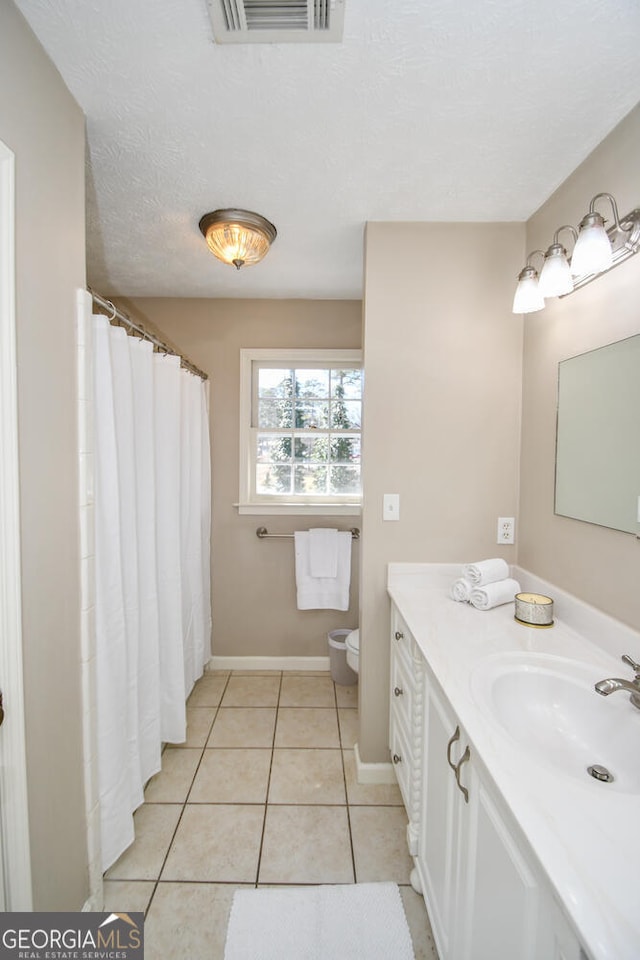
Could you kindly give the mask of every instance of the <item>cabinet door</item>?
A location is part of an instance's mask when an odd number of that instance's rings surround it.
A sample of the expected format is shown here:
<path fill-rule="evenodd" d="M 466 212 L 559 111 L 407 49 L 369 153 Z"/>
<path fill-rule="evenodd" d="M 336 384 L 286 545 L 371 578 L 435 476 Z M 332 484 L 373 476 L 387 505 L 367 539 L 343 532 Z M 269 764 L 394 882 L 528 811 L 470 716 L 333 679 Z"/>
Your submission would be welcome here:
<path fill-rule="evenodd" d="M 538 878 L 515 829 L 484 782 L 485 777 L 462 729 L 447 702 L 432 683 L 428 691 L 425 729 L 426 771 L 417 865 L 439 954 L 442 960 L 550 960 L 538 942 L 542 916 Z M 452 765 L 458 765 L 459 786 Z"/>
<path fill-rule="evenodd" d="M 459 820 L 458 810 L 460 794 L 447 759 L 448 754 L 453 763 L 458 762 L 461 743 L 452 739 L 456 729 L 455 716 L 430 685 L 427 692 L 423 743 L 424 751 L 424 774 L 421 819 L 417 865 L 436 943 L 441 960 L 448 960 L 452 955 L 454 929 L 458 920 L 455 914 L 455 890 L 457 870 Z"/>
<path fill-rule="evenodd" d="M 579 939 L 557 902 L 550 889 L 543 890 L 542 921 L 539 926 L 539 936 L 538 955 L 545 960 L 589 960 L 588 955 L 581 946 Z"/>
<path fill-rule="evenodd" d="M 458 910 L 465 919 L 458 932 L 462 934 L 455 956 L 461 960 L 495 960 L 500 957 L 516 960 L 544 959 L 537 946 L 541 910 L 539 882 L 528 852 L 521 847 L 516 833 L 470 763 L 465 776 L 469 789 L 469 804 L 463 812 L 463 824 L 465 856 L 460 865 L 461 869 Z"/>
<path fill-rule="evenodd" d="M 462 782 L 468 785 L 469 803 L 460 807 L 460 856 L 456 914 L 458 919 L 453 954 L 456 960 L 497 960 L 504 957 L 510 960 L 588 960 L 575 933 L 554 901 L 544 877 L 527 842 L 486 773 L 473 755 L 466 771 L 461 776 Z"/>

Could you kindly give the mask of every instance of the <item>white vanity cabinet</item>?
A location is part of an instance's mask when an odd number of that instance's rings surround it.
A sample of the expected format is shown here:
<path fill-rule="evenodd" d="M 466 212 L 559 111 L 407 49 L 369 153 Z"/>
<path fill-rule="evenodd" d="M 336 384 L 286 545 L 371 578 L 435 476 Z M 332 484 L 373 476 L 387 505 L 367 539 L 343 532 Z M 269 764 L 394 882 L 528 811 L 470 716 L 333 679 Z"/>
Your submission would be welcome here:
<path fill-rule="evenodd" d="M 582 960 L 579 943 L 555 902 L 536 857 L 502 799 L 451 706 L 398 612 L 394 607 L 392 618 L 392 644 L 391 753 L 403 757 L 395 766 L 410 822 L 407 834 L 415 865 L 411 882 L 424 896 L 441 960 Z M 406 653 L 411 652 L 413 690 L 420 692 L 410 716 L 403 716 L 393 686 L 405 683 Z"/>

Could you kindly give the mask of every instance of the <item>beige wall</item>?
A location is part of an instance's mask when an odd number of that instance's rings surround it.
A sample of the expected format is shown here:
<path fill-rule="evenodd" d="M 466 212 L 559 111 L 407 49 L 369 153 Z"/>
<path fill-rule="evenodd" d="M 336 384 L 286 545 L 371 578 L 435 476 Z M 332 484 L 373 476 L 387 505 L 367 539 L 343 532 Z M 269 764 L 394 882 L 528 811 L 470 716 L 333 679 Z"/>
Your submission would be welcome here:
<path fill-rule="evenodd" d="M 84 117 L 12 2 L 0 3 L 0 138 L 16 154 L 17 336 L 23 607 L 23 641 L 29 816 L 35 910 L 81 910 L 88 892 L 83 785 L 79 623 L 80 616 L 77 475 L 76 404 L 75 290 L 84 285 Z"/>
<path fill-rule="evenodd" d="M 640 544 L 633 535 L 554 515 L 554 480 L 557 367 L 558 361 L 640 332 L 639 290 L 640 286 L 640 255 L 568 297 L 550 301 L 544 311 L 526 316 L 525 325 L 521 504 L 520 509 L 519 564 L 634 627 L 640 629 L 640 590 L 638 584 Z M 577 225 L 594 195 L 605 190 L 615 195 L 621 216 L 640 205 L 638 162 L 640 155 L 640 107 L 636 107 L 530 220 L 527 226 L 527 251 L 549 246 L 555 229 L 566 223 Z M 605 202 L 597 207 L 610 220 L 609 205 Z M 640 439 L 637 435 L 628 441 L 637 444 Z M 566 232 L 561 238 L 572 243 Z"/>
<path fill-rule="evenodd" d="M 337 526 L 342 529 L 361 525 L 358 517 L 333 518 L 240 516 L 233 504 L 238 502 L 238 458 L 240 348 L 361 348 L 361 301 L 150 299 L 127 300 L 120 298 L 118 302 L 131 316 L 156 326 L 182 350 L 194 363 L 210 375 L 211 393 L 212 502 L 212 570 L 213 654 L 220 656 L 327 656 L 328 650 L 326 635 L 330 629 L 357 625 L 359 545 L 354 543 L 350 611 L 343 613 L 332 611 L 296 611 L 293 540 L 257 540 L 256 527 L 266 525 L 270 532 L 289 532 L 314 526 Z"/>
<path fill-rule="evenodd" d="M 366 389 L 363 450 L 365 502 L 363 520 L 361 615 L 360 752 L 364 762 L 387 761 L 389 640 L 389 606 L 385 588 L 387 563 L 394 561 L 462 561 L 497 555 L 515 562 L 515 547 L 496 546 L 497 516 L 517 516 L 518 463 L 521 385 L 522 319 L 511 314 L 512 286 L 524 257 L 524 224 L 450 224 L 368 223 L 366 237 L 365 319 L 364 338 Z M 400 493 L 400 522 L 382 522 L 382 497 L 385 492 Z"/>

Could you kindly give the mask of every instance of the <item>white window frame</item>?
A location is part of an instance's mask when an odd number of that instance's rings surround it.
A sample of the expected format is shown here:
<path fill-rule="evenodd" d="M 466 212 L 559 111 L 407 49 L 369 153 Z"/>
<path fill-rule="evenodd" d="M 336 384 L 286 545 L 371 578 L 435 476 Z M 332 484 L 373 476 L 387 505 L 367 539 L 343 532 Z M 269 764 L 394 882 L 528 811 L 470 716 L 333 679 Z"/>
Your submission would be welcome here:
<path fill-rule="evenodd" d="M 251 423 L 253 396 L 253 363 L 280 363 L 284 366 L 303 367 L 307 364 L 327 366 L 362 366 L 363 355 L 361 350 L 347 349 L 242 349 L 240 351 L 240 401 L 239 501 L 236 505 L 240 514 L 265 515 L 309 515 L 360 516 L 362 507 L 362 496 L 341 498 L 333 500 L 311 501 L 293 498 L 288 501 L 252 494 L 253 486 L 252 473 L 255 469 L 252 453 L 254 435 L 257 429 Z"/>

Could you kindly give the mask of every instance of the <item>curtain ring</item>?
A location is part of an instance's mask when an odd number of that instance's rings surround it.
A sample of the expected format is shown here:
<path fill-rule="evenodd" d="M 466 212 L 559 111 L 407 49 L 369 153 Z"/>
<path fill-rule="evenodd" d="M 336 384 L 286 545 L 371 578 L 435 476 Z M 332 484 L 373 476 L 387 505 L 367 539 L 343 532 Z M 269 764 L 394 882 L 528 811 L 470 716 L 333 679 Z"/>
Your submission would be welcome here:
<path fill-rule="evenodd" d="M 112 301 L 106 301 L 113 312 L 111 316 L 108 316 L 108 318 L 109 322 L 113 322 L 117 317 L 117 310 L 115 306 Z"/>

